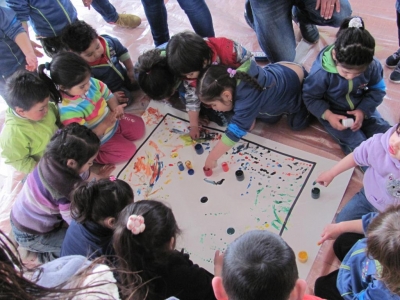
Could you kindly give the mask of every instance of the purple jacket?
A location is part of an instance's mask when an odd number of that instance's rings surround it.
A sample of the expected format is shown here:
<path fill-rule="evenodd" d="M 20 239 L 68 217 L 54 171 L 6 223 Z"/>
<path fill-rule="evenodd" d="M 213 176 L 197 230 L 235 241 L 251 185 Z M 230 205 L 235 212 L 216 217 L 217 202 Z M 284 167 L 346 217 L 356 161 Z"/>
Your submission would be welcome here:
<path fill-rule="evenodd" d="M 388 149 L 389 145 L 389 139 L 393 132 L 396 130 L 397 124 L 385 133 L 381 134 L 377 134 L 360 144 L 353 152 L 355 162 L 361 166 L 368 166 L 368 168 L 364 175 L 363 183 L 367 199 L 377 210 L 381 211 L 385 210 L 388 206 L 393 205 L 400 204 L 400 161 L 390 156 Z"/>

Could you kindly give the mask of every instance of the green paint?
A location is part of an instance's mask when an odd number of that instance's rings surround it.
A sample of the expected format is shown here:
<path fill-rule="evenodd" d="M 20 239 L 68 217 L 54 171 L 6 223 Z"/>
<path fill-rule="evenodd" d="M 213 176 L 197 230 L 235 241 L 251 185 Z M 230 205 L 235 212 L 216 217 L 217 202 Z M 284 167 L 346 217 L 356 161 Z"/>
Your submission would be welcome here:
<path fill-rule="evenodd" d="M 256 196 L 254 205 L 257 206 L 258 202 L 258 198 L 260 194 L 264 189 L 264 187 L 256 191 Z"/>
<path fill-rule="evenodd" d="M 206 236 L 206 234 L 201 234 L 200 241 L 201 244 L 205 243 L 204 242 L 204 240 Z"/>

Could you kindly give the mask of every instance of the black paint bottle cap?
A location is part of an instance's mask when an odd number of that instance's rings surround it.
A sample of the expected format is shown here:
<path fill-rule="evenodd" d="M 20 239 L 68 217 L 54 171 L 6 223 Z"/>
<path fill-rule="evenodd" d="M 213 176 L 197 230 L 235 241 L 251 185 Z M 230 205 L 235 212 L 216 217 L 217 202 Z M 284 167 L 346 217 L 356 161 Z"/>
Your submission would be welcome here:
<path fill-rule="evenodd" d="M 243 181 L 244 179 L 244 174 L 242 170 L 237 170 L 235 173 L 236 179 L 239 181 Z"/>
<path fill-rule="evenodd" d="M 318 199 L 320 196 L 320 189 L 316 187 L 314 187 L 311 192 L 311 195 L 313 199 Z"/>

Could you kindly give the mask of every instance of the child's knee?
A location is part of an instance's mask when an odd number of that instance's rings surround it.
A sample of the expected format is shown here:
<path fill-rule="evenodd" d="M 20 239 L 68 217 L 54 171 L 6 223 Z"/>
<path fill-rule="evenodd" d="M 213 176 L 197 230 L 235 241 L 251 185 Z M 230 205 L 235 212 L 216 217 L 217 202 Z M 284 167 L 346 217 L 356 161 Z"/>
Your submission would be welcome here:
<path fill-rule="evenodd" d="M 125 127 L 124 129 L 123 127 L 124 136 L 128 139 L 132 141 L 139 139 L 143 137 L 145 132 L 145 124 L 142 118 L 138 116 L 129 114 L 124 114 L 123 119 L 123 125 L 121 121 L 121 126 Z"/>

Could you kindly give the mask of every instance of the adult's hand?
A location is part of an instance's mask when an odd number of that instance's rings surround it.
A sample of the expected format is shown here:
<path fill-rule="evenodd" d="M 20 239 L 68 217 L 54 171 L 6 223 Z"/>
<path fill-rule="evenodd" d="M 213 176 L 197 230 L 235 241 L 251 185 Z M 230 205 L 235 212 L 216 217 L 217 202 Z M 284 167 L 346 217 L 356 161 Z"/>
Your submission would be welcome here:
<path fill-rule="evenodd" d="M 339 14 L 340 10 L 340 0 L 317 0 L 315 9 L 317 10 L 320 9 L 321 18 L 322 17 L 325 19 L 331 19 L 334 11 L 335 9 Z"/>

